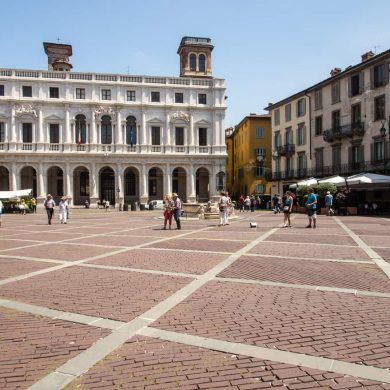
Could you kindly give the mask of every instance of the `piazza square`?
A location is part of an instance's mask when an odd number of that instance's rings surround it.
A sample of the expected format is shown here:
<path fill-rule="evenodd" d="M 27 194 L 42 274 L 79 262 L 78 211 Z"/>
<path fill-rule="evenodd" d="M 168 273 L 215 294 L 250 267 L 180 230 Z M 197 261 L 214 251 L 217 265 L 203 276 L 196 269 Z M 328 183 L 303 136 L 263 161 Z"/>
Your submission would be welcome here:
<path fill-rule="evenodd" d="M 165 389 L 172 388 L 188 389 L 219 388 L 253 389 L 264 388 L 390 389 L 390 310 L 390 223 L 388 219 L 371 217 L 319 217 L 317 229 L 307 232 L 305 215 L 293 215 L 293 229 L 282 229 L 280 216 L 269 212 L 246 213 L 222 228 L 213 220 L 182 219 L 182 230 L 162 231 L 161 211 L 123 213 L 116 211 L 74 209 L 66 226 L 55 219 L 50 227 L 43 212 L 24 216 L 13 214 L 4 216 L 0 242 L 0 297 L 1 388 L 65 389 L 125 388 Z M 254 230 L 249 227 L 251 220 L 259 224 Z"/>

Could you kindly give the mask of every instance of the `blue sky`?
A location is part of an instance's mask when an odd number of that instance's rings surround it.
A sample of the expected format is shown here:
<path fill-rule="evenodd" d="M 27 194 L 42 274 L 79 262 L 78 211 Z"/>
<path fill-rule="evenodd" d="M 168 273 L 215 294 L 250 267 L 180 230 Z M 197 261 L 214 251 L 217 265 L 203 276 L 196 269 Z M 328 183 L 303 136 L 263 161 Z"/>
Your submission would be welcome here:
<path fill-rule="evenodd" d="M 370 49 L 378 53 L 390 48 L 390 0 L 328 0 L 324 1 L 306 0 L 198 0 L 193 2 L 178 0 L 70 0 L 62 2 L 43 0 L 12 1 L 3 3 L 1 8 L 2 31 L 0 38 L 0 67 L 44 69 L 48 66 L 42 46 L 43 41 L 55 41 L 59 37 L 62 43 L 69 43 L 73 45 L 72 63 L 75 71 L 123 73 L 173 76 L 179 74 L 179 59 L 176 52 L 181 37 L 186 35 L 211 37 L 215 46 L 213 53 L 213 75 L 226 79 L 228 101 L 226 127 L 236 124 L 249 112 L 262 113 L 265 106 L 328 77 L 331 67 L 344 67 L 360 62 L 360 55 Z"/>

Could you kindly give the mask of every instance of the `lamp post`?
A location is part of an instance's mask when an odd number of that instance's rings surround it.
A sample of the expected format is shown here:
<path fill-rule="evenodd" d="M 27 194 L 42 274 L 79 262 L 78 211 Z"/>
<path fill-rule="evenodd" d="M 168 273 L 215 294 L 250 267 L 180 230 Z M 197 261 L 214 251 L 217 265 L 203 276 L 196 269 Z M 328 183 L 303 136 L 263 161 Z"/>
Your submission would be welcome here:
<path fill-rule="evenodd" d="M 384 144 L 384 151 L 383 149 L 384 155 L 383 157 L 384 161 L 384 167 L 385 173 L 387 173 L 389 158 L 390 150 L 388 150 L 390 147 L 390 115 L 388 119 L 386 122 L 386 119 L 382 121 L 381 122 L 380 134 L 383 138 Z M 387 124 L 388 122 L 388 131 L 386 131 L 385 125 L 387 121 Z M 387 141 L 387 134 L 389 138 L 389 139 L 388 143 Z"/>

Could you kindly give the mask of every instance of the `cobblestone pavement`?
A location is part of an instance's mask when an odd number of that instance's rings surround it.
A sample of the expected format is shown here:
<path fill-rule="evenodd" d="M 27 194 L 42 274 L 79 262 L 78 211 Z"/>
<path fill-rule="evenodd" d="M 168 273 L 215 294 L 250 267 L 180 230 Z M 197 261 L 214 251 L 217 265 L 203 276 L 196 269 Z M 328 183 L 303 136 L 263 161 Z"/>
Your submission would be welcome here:
<path fill-rule="evenodd" d="M 34 215 L 5 215 L 0 233 L 0 388 L 9 389 L 195 389 L 390 389 L 390 219 L 370 217 L 319 217 L 317 229 L 305 229 L 307 222 L 304 215 L 293 215 L 293 229 L 282 229 L 282 216 L 264 212 L 239 214 L 228 226 L 218 227 L 215 221 L 183 220 L 182 230 L 163 230 L 159 212 L 105 212 L 101 210 L 72 210 L 69 224 L 48 226 L 42 213 Z M 249 228 L 250 220 L 258 223 L 258 229 Z"/>

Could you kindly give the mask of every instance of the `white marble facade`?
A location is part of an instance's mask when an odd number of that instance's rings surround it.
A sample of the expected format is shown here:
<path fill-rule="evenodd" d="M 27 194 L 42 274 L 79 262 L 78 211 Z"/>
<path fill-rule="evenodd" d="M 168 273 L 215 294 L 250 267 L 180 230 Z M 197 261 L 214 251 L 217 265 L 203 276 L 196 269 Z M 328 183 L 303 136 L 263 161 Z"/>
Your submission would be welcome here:
<path fill-rule="evenodd" d="M 0 69 L 0 190 L 32 188 L 40 202 L 49 191 L 57 198 L 62 195 L 69 196 L 74 204 L 82 204 L 88 199 L 93 205 L 98 199 L 107 198 L 116 203 L 146 202 L 151 199 L 160 199 L 164 193 L 178 192 L 186 201 L 205 201 L 224 185 L 221 172 L 225 172 L 226 150 L 224 141 L 225 91 L 224 79 L 201 79 L 182 77 L 156 77 L 50 71 Z"/>

